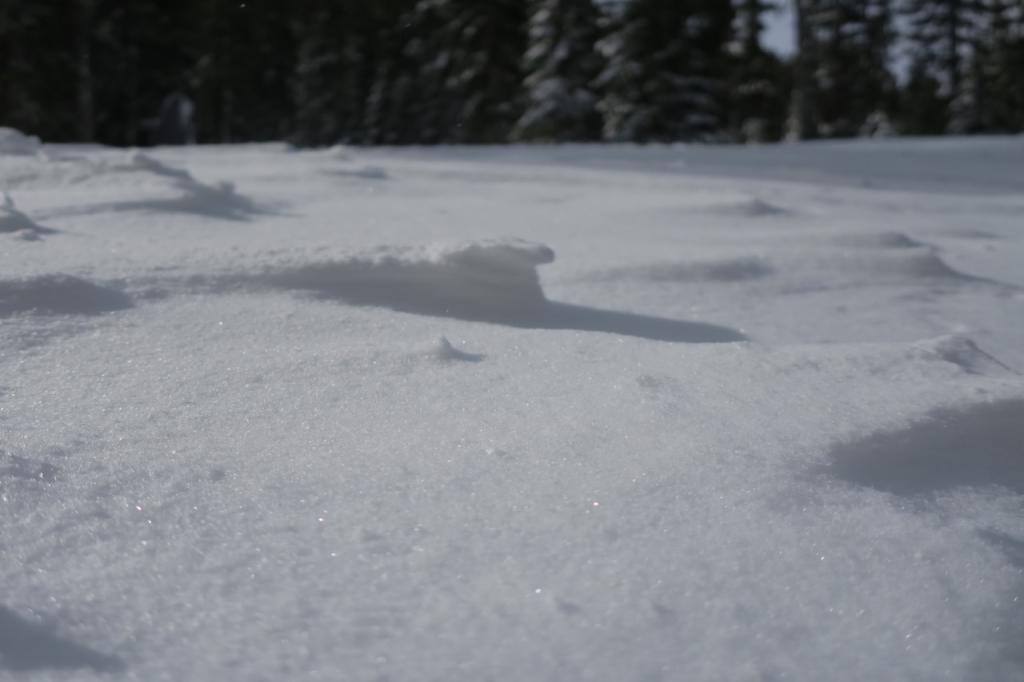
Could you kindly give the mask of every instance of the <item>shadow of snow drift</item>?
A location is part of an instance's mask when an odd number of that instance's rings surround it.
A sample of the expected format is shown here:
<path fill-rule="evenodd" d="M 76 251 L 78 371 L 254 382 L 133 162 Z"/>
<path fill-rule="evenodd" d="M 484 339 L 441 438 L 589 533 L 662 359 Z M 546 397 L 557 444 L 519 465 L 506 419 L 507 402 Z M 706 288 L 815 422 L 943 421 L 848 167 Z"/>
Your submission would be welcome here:
<path fill-rule="evenodd" d="M 20 479 L 28 481 L 51 482 L 55 481 L 59 472 L 58 467 L 46 462 L 34 460 L 27 458 L 8 454 L 0 450 L 0 483 L 6 478 L 13 479 Z"/>
<path fill-rule="evenodd" d="M 187 171 L 167 165 L 141 152 L 134 151 L 121 160 L 96 165 L 93 172 L 99 174 L 119 174 L 127 176 L 147 176 L 174 196 L 106 202 L 57 209 L 47 212 L 49 218 L 100 214 L 111 212 L 177 213 L 228 221 L 247 222 L 253 215 L 266 214 L 271 211 L 259 206 L 247 196 L 239 193 L 232 182 L 220 182 L 209 184 L 199 181 Z"/>
<path fill-rule="evenodd" d="M 753 281 L 773 275 L 775 270 L 771 265 L 759 258 L 736 258 L 717 261 L 695 262 L 666 262 L 635 266 L 608 269 L 587 274 L 580 278 L 582 282 L 613 282 L 633 280 L 660 283 L 678 283 L 705 282 L 728 283 Z"/>
<path fill-rule="evenodd" d="M 959 487 L 978 487 L 1001 486 L 1024 495 L 1024 399 L 973 406 L 965 409 L 936 411 L 922 421 L 903 430 L 878 434 L 834 448 L 829 472 L 845 481 L 904 496 L 924 495 Z"/>
<path fill-rule="evenodd" d="M 90 669 L 97 672 L 116 672 L 124 669 L 124 664 L 118 658 L 104 654 L 59 636 L 51 628 L 29 621 L 8 608 L 0 606 L 0 670 L 23 672 L 44 669 Z"/>
<path fill-rule="evenodd" d="M 175 212 L 192 214 L 225 220 L 244 221 L 252 214 L 259 212 L 251 200 L 237 193 L 233 184 L 226 182 L 209 185 L 196 180 L 188 171 L 171 167 L 140 152 L 133 152 L 128 159 L 127 166 L 129 170 L 148 172 L 168 179 L 180 193 L 177 198 L 142 200 L 120 202 L 106 206 L 110 210 L 119 210 L 123 211 L 138 210 L 157 212 Z"/>
<path fill-rule="evenodd" d="M 437 247 L 425 249 L 382 248 L 361 257 L 269 271 L 257 277 L 258 283 L 291 290 L 309 292 L 321 298 L 338 300 L 357 305 L 379 306 L 410 313 L 492 323 L 530 329 L 557 329 L 604 332 L 664 341 L 698 343 L 729 342 L 746 340 L 740 332 L 726 327 L 554 302 L 545 298 L 536 267 L 554 261 L 554 252 L 546 246 L 516 240 L 475 242 L 455 247 Z"/>
<path fill-rule="evenodd" d="M 133 303 L 130 297 L 123 292 L 75 277 L 63 275 L 47 275 L 18 280 L 0 280 L 0 318 L 20 313 L 97 315 L 102 313 L 131 308 Z"/>

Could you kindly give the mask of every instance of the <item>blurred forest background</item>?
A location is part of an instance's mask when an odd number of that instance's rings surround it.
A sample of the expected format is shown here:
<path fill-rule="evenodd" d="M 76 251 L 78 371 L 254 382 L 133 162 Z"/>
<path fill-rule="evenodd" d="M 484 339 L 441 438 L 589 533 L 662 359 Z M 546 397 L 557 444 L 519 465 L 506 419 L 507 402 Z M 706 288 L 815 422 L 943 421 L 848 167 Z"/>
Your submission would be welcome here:
<path fill-rule="evenodd" d="M 1007 133 L 1024 131 L 1024 0 L 0 0 L 0 122 L 51 141 L 96 141 L 114 145 L 143 145 L 168 94 L 182 92 L 194 103 L 197 141 L 213 143 L 287 139 L 298 145 L 480 143 L 527 141 L 761 141 L 902 134 Z M 763 47 L 764 22 L 782 1 L 790 3 L 797 40 L 794 54 L 782 57 Z"/>

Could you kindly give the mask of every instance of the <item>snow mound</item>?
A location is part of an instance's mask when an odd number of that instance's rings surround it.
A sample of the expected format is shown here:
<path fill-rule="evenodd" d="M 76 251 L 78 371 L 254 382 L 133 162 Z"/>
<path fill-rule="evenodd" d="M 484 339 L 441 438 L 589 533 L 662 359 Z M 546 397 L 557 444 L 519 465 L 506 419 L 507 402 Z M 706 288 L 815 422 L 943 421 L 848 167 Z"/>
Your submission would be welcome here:
<path fill-rule="evenodd" d="M 914 350 L 918 353 L 930 357 L 934 357 L 958 366 L 971 374 L 1003 374 L 1007 372 L 1016 373 L 1014 370 L 979 348 L 973 340 L 963 335 L 950 335 L 915 343 Z"/>
<path fill-rule="evenodd" d="M 39 239 L 40 235 L 54 233 L 52 229 L 43 227 L 35 222 L 24 213 L 17 209 L 11 197 L 4 192 L 0 204 L 0 233 L 13 234 L 22 239 L 29 240 Z"/>
<path fill-rule="evenodd" d="M 0 155 L 4 154 L 9 155 L 36 155 L 41 149 L 41 143 L 38 137 L 27 135 L 15 129 L 7 127 L 0 127 Z"/>
<path fill-rule="evenodd" d="M 94 315 L 133 307 L 132 300 L 124 293 L 114 288 L 103 286 L 72 276 L 54 274 L 14 280 L 0 280 L 0 317 L 21 313 L 62 314 Z"/>
<path fill-rule="evenodd" d="M 599 281 L 610 282 L 626 280 L 635 280 L 655 282 L 717 282 L 724 283 L 749 281 L 763 278 L 772 275 L 775 269 L 762 259 L 751 257 L 699 262 L 669 262 L 609 269 L 584 276 L 584 281 Z"/>
<path fill-rule="evenodd" d="M 747 340 L 741 331 L 722 326 L 548 301 L 540 284 L 537 267 L 554 261 L 554 252 L 546 246 L 515 239 L 503 239 L 421 248 L 383 247 L 361 256 L 328 262 L 268 269 L 257 275 L 244 275 L 226 279 L 225 285 L 264 285 L 312 293 L 319 297 L 358 305 L 377 306 L 408 313 L 491 323 L 530 329 L 557 329 L 609 333 L 663 341 L 691 343 L 723 343 Z"/>
<path fill-rule="evenodd" d="M 554 260 L 554 252 L 546 246 L 518 240 L 494 240 L 451 246 L 436 246 L 424 248 L 382 247 L 364 255 L 336 261 L 302 266 L 269 273 L 269 281 L 274 285 L 310 291 L 355 303 L 425 311 L 491 314 L 500 311 L 529 309 L 545 302 L 536 267 Z"/>

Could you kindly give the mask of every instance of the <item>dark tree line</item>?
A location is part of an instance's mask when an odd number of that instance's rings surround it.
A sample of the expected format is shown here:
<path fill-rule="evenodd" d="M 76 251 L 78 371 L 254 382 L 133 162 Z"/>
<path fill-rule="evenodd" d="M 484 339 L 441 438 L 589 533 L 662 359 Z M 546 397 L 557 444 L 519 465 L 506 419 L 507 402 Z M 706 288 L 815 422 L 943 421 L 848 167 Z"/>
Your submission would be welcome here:
<path fill-rule="evenodd" d="M 230 0 L 0 0 L 0 122 L 54 141 L 97 141 L 124 146 L 144 143 L 163 100 L 174 91 L 193 99 L 200 142 L 288 139 L 299 145 L 477 143 L 517 141 L 734 141 L 892 134 L 1015 132 L 1024 131 L 1024 0 Z M 796 56 L 783 58 L 764 47 L 765 19 L 785 1 L 792 6 L 798 46 Z M 893 68 L 900 60 L 908 65 L 899 78 Z"/>

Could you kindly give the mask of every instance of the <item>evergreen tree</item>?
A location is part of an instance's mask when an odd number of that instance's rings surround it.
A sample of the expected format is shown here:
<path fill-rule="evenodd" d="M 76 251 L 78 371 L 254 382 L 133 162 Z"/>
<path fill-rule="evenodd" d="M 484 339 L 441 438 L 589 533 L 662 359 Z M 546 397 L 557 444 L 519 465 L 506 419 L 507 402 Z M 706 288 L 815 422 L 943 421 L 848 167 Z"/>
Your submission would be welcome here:
<path fill-rule="evenodd" d="M 351 47 L 339 42 L 338 37 L 344 35 L 344 15 L 336 8 L 324 4 L 308 15 L 294 20 L 292 26 L 297 50 L 293 83 L 294 111 L 294 125 L 289 139 L 296 145 L 305 147 L 331 145 L 341 140 L 351 120 L 355 92 L 354 63 Z"/>
<path fill-rule="evenodd" d="M 396 80 L 401 86 L 391 105 L 409 113 L 415 121 L 414 142 L 494 143 L 506 141 L 520 111 L 521 57 L 525 47 L 526 0 L 490 0 L 484 3 L 471 0 L 419 0 L 407 21 L 409 39 L 403 52 L 404 63 L 411 68 L 415 83 L 401 76 Z"/>
<path fill-rule="evenodd" d="M 600 58 L 595 49 L 598 36 L 598 12 L 592 0 L 535 0 L 529 24 L 529 43 L 524 59 L 526 107 L 513 132 L 514 139 L 555 141 L 562 140 L 594 140 L 601 135 L 601 118 L 597 108 L 598 98 L 592 85 L 600 70 Z"/>
<path fill-rule="evenodd" d="M 165 84 L 167 91 L 191 89 L 196 98 L 200 140 L 224 142 L 280 138 L 280 123 L 286 121 L 290 104 L 289 84 L 295 59 L 291 36 L 288 31 L 289 18 L 294 10 L 286 0 L 267 0 L 249 3 L 236 0 L 194 0 L 191 15 L 197 19 L 198 28 L 187 47 L 193 65 L 179 82 Z"/>
<path fill-rule="evenodd" d="M 92 140 L 110 144 L 140 144 L 166 96 L 179 91 L 195 100 L 199 141 L 222 142 L 290 138 L 298 144 L 488 142 L 519 140 L 622 140 L 773 139 L 781 136 L 786 94 L 792 92 L 791 129 L 795 137 L 867 134 L 885 127 L 886 117 L 897 114 L 903 133 L 1024 131 L 1024 0 L 373 0 L 132 0 L 67 0 L 63 2 L 0 2 L 0 122 L 53 141 Z M 792 64 L 783 63 L 760 44 L 766 15 L 784 1 L 794 5 L 799 49 Z M 906 85 L 898 91 L 890 74 L 895 24 L 907 29 L 912 63 Z M 905 15 L 893 22 L 893 6 Z"/>
<path fill-rule="evenodd" d="M 72 139 L 74 102 L 67 97 L 67 87 L 53 88 L 53 82 L 68 83 L 75 82 L 71 59 L 55 50 L 39 50 L 40 45 L 72 44 L 72 34 L 62 21 L 60 13 L 50 3 L 26 3 L 0 2 L 0 125 L 15 127 L 47 139 L 56 141 Z"/>
<path fill-rule="evenodd" d="M 1024 128 L 1024 78 L 1020 75 L 1024 64 L 1024 33 L 1020 30 L 1024 19 L 1024 2 L 1013 3 L 1008 0 L 979 0 L 978 13 L 978 30 L 972 42 L 972 53 L 968 63 L 968 70 L 960 103 L 966 111 L 962 112 L 961 125 L 966 132 L 1016 132 Z"/>
<path fill-rule="evenodd" d="M 725 49 L 731 30 L 733 9 L 730 3 L 712 0 L 630 0 L 615 20 L 611 34 L 601 41 L 600 48 L 607 61 L 598 82 L 605 93 L 600 106 L 605 118 L 604 130 L 606 139 L 628 141 L 660 141 L 714 139 L 724 129 Z"/>
<path fill-rule="evenodd" d="M 940 135 L 948 128 L 948 113 L 947 100 L 942 94 L 942 85 L 930 71 L 927 64 L 922 58 L 918 57 L 911 65 L 907 82 L 900 94 L 899 113 L 899 128 L 902 133 L 912 135 Z"/>
<path fill-rule="evenodd" d="M 739 0 L 736 8 L 737 18 L 737 32 L 733 47 L 734 54 L 730 92 L 730 126 L 735 139 L 752 142 L 777 140 L 782 136 L 785 120 L 787 104 L 786 96 L 787 78 L 786 69 L 778 57 L 764 49 L 761 38 L 765 28 L 765 15 L 779 10 L 779 6 L 776 2 L 765 0 Z"/>
<path fill-rule="evenodd" d="M 195 15 L 186 3 L 177 3 L 161 9 L 148 2 L 122 3 L 102 0 L 96 7 L 92 49 L 96 139 L 106 144 L 135 145 L 149 142 L 148 118 L 156 117 L 163 99 L 173 90 L 190 91 L 187 74 L 195 62 L 198 46 L 190 36 L 189 19 Z"/>
<path fill-rule="evenodd" d="M 964 83 L 966 72 L 965 66 L 976 28 L 978 0 L 905 0 L 904 10 L 910 25 L 910 36 L 916 61 L 931 64 L 935 75 L 943 84 L 943 90 L 949 112 L 947 118 L 950 131 L 962 131 L 971 126 L 972 108 L 969 93 L 965 92 Z"/>
<path fill-rule="evenodd" d="M 450 19 L 445 32 L 450 62 L 445 88 L 452 95 L 451 126 L 446 137 L 455 142 L 495 143 L 505 141 L 520 114 L 522 73 L 521 59 L 526 43 L 526 0 L 448 0 L 451 7 Z"/>
<path fill-rule="evenodd" d="M 454 93 L 448 90 L 448 82 L 455 67 L 450 44 L 451 28 L 455 7 L 451 0 L 417 0 L 402 14 L 397 27 L 393 27 L 390 36 L 395 46 L 391 63 L 378 66 L 368 104 L 366 124 L 371 142 L 380 142 L 435 144 L 452 140 L 458 104 Z"/>
<path fill-rule="evenodd" d="M 889 65 L 894 33 L 892 26 L 893 18 L 889 0 L 819 0 L 809 18 L 816 61 L 813 101 L 820 134 L 831 137 L 849 137 L 863 133 L 867 129 L 881 126 L 894 106 L 896 87 Z"/>
<path fill-rule="evenodd" d="M 369 45 L 370 51 L 368 60 L 372 70 L 362 129 L 362 141 L 371 144 L 402 144 L 421 142 L 418 117 L 417 82 L 416 74 L 421 65 L 416 55 L 417 31 L 432 28 L 424 24 L 416 24 L 416 0 L 379 0 L 374 4 L 369 33 L 375 37 Z"/>
<path fill-rule="evenodd" d="M 94 39 L 94 28 L 96 11 L 95 0 L 77 0 L 73 9 L 75 16 L 75 47 L 74 56 L 77 112 L 76 110 L 77 139 L 86 142 L 92 142 L 95 138 L 95 92 L 92 63 L 92 46 Z"/>

